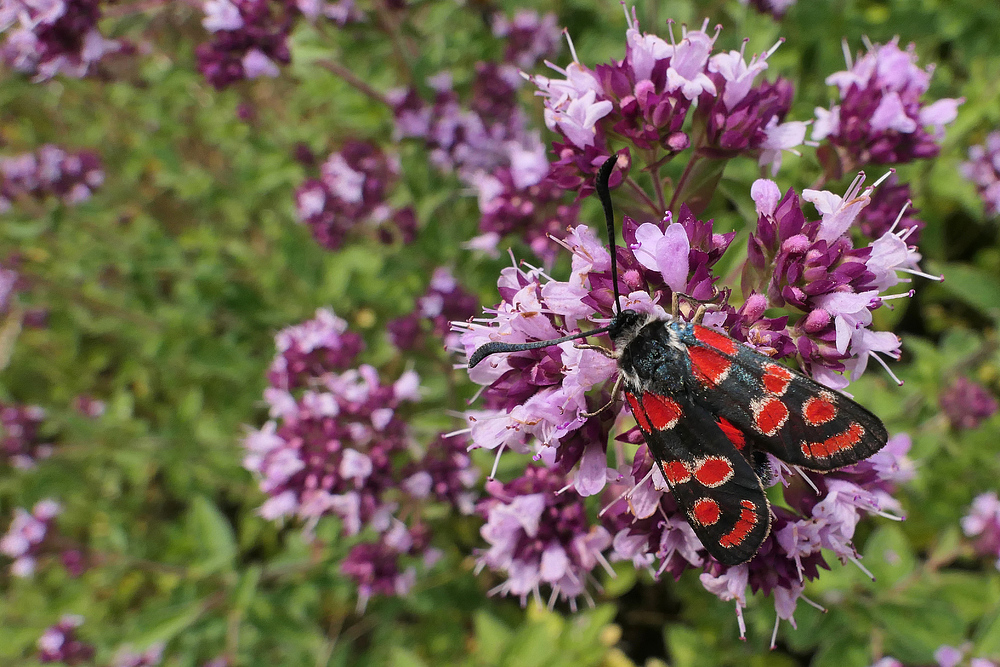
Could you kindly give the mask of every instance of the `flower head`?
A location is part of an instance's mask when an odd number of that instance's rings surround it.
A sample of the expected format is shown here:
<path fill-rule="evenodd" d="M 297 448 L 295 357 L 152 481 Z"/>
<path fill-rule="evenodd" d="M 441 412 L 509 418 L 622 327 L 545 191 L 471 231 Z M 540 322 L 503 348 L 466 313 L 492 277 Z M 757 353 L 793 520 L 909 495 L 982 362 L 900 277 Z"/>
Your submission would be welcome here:
<path fill-rule="evenodd" d="M 0 58 L 16 70 L 33 74 L 36 80 L 44 80 L 59 74 L 77 78 L 87 75 L 95 64 L 106 55 L 124 48 L 121 42 L 105 39 L 97 28 L 101 13 L 98 0 L 53 0 L 45 2 L 26 0 L 6 0 L 0 11 L 0 32 L 6 32 L 6 37 L 0 48 Z"/>
<path fill-rule="evenodd" d="M 37 558 L 42 551 L 45 538 L 53 521 L 62 511 L 61 505 L 51 498 L 37 502 L 30 513 L 21 508 L 16 508 L 14 518 L 7 533 L 0 540 L 0 552 L 14 560 L 10 570 L 12 575 L 24 578 L 30 577 L 34 574 Z"/>
<path fill-rule="evenodd" d="M 42 663 L 60 662 L 69 665 L 75 665 L 87 662 L 92 658 L 95 652 L 94 646 L 77 638 L 76 630 L 84 621 L 83 617 L 76 615 L 63 615 L 58 624 L 48 628 L 38 640 L 37 645 L 39 650 L 38 661 Z"/>
<path fill-rule="evenodd" d="M 486 484 L 490 497 L 480 502 L 478 510 L 486 521 L 480 532 L 490 546 L 479 556 L 479 568 L 487 566 L 493 571 L 506 573 L 507 579 L 492 591 L 519 597 L 523 605 L 530 595 L 540 601 L 540 589 L 543 584 L 551 588 L 552 601 L 558 598 L 567 599 L 575 609 L 575 598 L 586 593 L 585 585 L 590 572 L 599 564 L 611 571 L 603 553 L 611 544 L 611 536 L 603 526 L 595 526 L 590 523 L 579 495 L 574 490 L 563 490 L 566 480 L 551 470 L 534 466 L 526 468 L 525 475 L 504 485 L 495 480 Z"/>
<path fill-rule="evenodd" d="M 982 422 L 996 413 L 998 409 L 998 402 L 986 388 L 963 377 L 958 377 L 946 391 L 942 393 L 939 400 L 941 407 L 949 419 L 954 428 L 968 430 L 978 428 Z"/>
<path fill-rule="evenodd" d="M 938 143 L 943 136 L 944 127 L 955 119 L 961 99 L 944 99 L 928 104 L 920 99 L 927 90 L 933 68 L 919 68 L 914 45 L 901 51 L 897 37 L 885 45 L 869 44 L 868 52 L 852 64 L 848 58 L 848 70 L 829 75 L 827 84 L 837 86 L 841 102 L 828 110 L 816 109 L 817 120 L 813 128 L 812 139 L 816 141 L 828 140 L 849 159 L 846 167 L 852 170 L 867 164 L 903 163 L 936 156 L 940 149 Z"/>

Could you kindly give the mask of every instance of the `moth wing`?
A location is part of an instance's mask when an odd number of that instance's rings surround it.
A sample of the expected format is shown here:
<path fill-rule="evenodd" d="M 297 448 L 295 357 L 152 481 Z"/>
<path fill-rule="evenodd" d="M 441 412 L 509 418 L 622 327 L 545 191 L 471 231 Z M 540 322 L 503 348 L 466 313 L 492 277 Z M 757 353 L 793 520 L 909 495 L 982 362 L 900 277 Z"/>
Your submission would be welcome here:
<path fill-rule="evenodd" d="M 711 414 L 685 396 L 626 390 L 625 397 L 672 493 L 692 528 L 710 555 L 724 565 L 736 565 L 751 560 L 770 531 L 770 507 L 760 481 L 751 466 Z"/>
<path fill-rule="evenodd" d="M 705 407 L 743 434 L 755 448 L 768 452 L 787 463 L 818 471 L 829 471 L 864 460 L 884 447 L 888 437 L 885 427 L 877 417 L 858 403 L 802 374 L 786 367 L 721 333 L 695 324 L 693 340 L 687 341 L 690 364 L 690 390 Z"/>

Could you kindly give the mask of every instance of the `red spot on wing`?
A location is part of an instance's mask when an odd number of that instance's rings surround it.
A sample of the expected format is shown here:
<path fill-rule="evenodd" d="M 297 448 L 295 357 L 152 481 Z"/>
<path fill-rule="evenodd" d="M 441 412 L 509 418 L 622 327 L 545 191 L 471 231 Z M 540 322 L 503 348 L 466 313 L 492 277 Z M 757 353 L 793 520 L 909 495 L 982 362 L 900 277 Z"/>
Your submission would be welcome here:
<path fill-rule="evenodd" d="M 699 460 L 697 467 L 694 471 L 695 478 L 703 485 L 710 488 L 718 487 L 731 479 L 734 474 L 733 466 L 729 460 L 723 457 L 712 456 Z"/>
<path fill-rule="evenodd" d="M 751 402 L 756 426 L 764 435 L 774 436 L 787 420 L 789 413 L 788 409 L 782 400 L 776 397 L 766 397 Z"/>
<path fill-rule="evenodd" d="M 645 415 L 644 411 L 633 393 L 625 392 L 625 397 L 638 424 L 643 431 L 650 432 L 654 430 L 651 426 Z"/>
<path fill-rule="evenodd" d="M 676 460 L 672 461 L 664 462 L 662 466 L 665 479 L 673 486 L 684 483 L 690 480 L 691 476 L 690 470 L 682 461 Z"/>
<path fill-rule="evenodd" d="M 724 354 L 732 356 L 736 354 L 739 344 L 731 338 L 713 329 L 699 325 L 694 325 L 694 336 L 700 342 Z"/>
<path fill-rule="evenodd" d="M 717 422 L 720 428 L 729 440 L 738 450 L 742 451 L 745 446 L 746 442 L 745 434 L 731 423 L 723 417 L 719 417 Z"/>
<path fill-rule="evenodd" d="M 721 515 L 721 510 L 718 503 L 714 500 L 709 498 L 702 498 L 694 502 L 691 514 L 695 521 L 704 526 L 709 526 L 715 524 L 719 519 Z"/>
<path fill-rule="evenodd" d="M 701 383 L 709 387 L 714 387 L 718 385 L 727 377 L 732 364 L 731 360 L 725 357 L 712 347 L 704 347 L 692 346 L 688 348 L 692 371 Z"/>
<path fill-rule="evenodd" d="M 826 392 L 822 392 L 819 396 L 814 396 L 808 399 L 804 404 L 802 409 L 803 417 L 810 425 L 819 426 L 832 420 L 837 415 L 837 410 L 834 404 L 832 395 Z"/>
<path fill-rule="evenodd" d="M 865 433 L 865 429 L 858 422 L 852 422 L 844 432 L 831 436 L 822 442 L 811 443 L 803 442 L 801 448 L 804 455 L 820 459 L 828 458 L 840 452 L 849 451 L 860 442 Z"/>
<path fill-rule="evenodd" d="M 779 396 L 784 394 L 794 376 L 792 372 L 788 369 L 776 364 L 765 364 L 762 379 L 764 389 L 768 392 Z"/>
<path fill-rule="evenodd" d="M 673 398 L 647 392 L 643 394 L 642 403 L 650 424 L 657 429 L 668 430 L 674 427 L 684 412 L 681 407 Z"/>
<path fill-rule="evenodd" d="M 740 545 L 752 531 L 757 522 L 757 517 L 754 510 L 757 508 L 754 503 L 748 500 L 743 500 L 741 503 L 741 510 L 740 517 L 732 529 L 719 540 L 720 545 L 727 548 Z"/>

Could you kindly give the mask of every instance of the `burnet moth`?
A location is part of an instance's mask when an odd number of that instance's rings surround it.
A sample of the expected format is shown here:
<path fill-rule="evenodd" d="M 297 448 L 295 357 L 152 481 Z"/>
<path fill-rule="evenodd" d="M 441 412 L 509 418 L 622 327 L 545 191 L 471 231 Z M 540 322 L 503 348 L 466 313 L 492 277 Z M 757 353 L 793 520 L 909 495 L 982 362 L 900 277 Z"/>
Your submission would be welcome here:
<path fill-rule="evenodd" d="M 519 344 L 487 343 L 478 348 L 469 359 L 470 369 L 492 354 L 530 350 L 607 332 L 615 349 L 586 345 L 616 359 L 620 371 L 612 395 L 612 404 L 621 391 L 680 509 L 710 555 L 724 565 L 737 565 L 752 559 L 770 532 L 771 513 L 761 477 L 770 476 L 766 452 L 793 466 L 820 472 L 831 471 L 867 458 L 887 445 L 887 433 L 882 421 L 858 403 L 775 361 L 717 330 L 701 324 L 706 308 L 700 304 L 691 322 L 679 318 L 678 294 L 674 293 L 671 316 L 666 319 L 620 307 L 615 246 L 615 222 L 608 181 L 618 159 L 614 155 L 601 166 L 595 187 L 605 211 L 616 312 L 607 326 L 550 340 Z"/>

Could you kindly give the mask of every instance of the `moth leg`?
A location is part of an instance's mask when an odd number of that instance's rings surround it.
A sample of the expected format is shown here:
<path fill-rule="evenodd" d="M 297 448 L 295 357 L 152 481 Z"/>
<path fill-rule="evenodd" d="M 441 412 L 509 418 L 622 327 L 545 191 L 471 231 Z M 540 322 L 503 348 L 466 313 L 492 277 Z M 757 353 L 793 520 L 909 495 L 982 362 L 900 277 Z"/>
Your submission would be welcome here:
<path fill-rule="evenodd" d="M 703 321 L 704 316 L 706 312 L 706 305 L 702 304 L 698 306 L 692 319 L 692 323 L 699 324 Z"/>
<path fill-rule="evenodd" d="M 623 377 L 620 373 L 613 387 L 610 401 L 594 412 L 585 412 L 580 415 L 585 418 L 589 418 L 597 415 L 613 405 L 617 401 L 621 388 Z"/>
<path fill-rule="evenodd" d="M 574 345 L 578 349 L 583 349 L 594 350 L 611 359 L 617 359 L 617 353 L 614 351 L 599 345 L 595 345 L 583 343 Z"/>
<path fill-rule="evenodd" d="M 672 293 L 671 308 L 671 316 L 673 319 L 677 319 L 679 315 L 679 293 L 675 291 Z"/>

